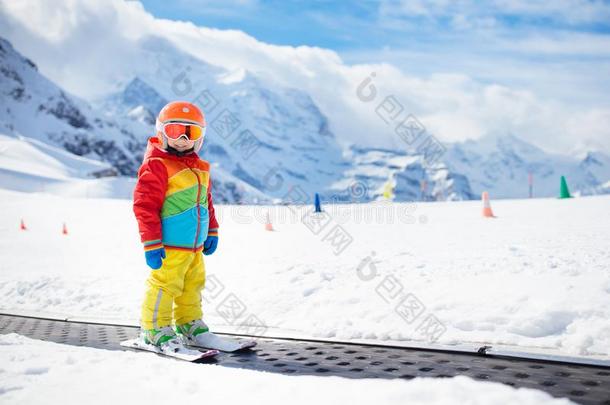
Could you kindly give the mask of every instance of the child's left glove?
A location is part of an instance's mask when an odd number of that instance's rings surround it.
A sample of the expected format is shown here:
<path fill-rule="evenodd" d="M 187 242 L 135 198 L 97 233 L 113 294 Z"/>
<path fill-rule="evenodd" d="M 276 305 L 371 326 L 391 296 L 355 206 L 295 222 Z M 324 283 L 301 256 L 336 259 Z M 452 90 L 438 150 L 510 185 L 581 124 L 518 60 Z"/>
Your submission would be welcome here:
<path fill-rule="evenodd" d="M 204 245 L 203 254 L 206 255 L 210 255 L 214 253 L 217 247 L 218 243 L 218 236 L 208 235 L 205 241 L 204 240 Z"/>

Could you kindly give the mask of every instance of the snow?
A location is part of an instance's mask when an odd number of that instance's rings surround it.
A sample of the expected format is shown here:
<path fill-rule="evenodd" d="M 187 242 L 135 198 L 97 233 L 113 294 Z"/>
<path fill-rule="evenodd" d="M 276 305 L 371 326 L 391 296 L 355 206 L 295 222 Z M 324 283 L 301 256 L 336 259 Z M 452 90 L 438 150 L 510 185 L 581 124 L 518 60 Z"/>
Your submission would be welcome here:
<path fill-rule="evenodd" d="M 487 189 L 493 198 L 525 196 L 527 173 L 533 172 L 535 196 L 554 196 L 560 175 L 566 175 L 574 195 L 609 192 L 610 156 L 590 152 L 584 159 L 550 154 L 514 136 L 498 136 L 452 145 L 437 166 L 424 169 L 421 156 L 407 154 L 381 118 L 375 105 L 359 102 L 353 92 L 365 76 L 375 69 L 380 96 L 390 82 L 403 103 L 414 97 L 435 108 L 413 111 L 435 133 L 455 135 L 461 121 L 455 111 L 437 111 L 450 89 L 483 94 L 498 114 L 480 110 L 464 122 L 500 123 L 507 120 L 505 103 L 513 104 L 517 93 L 470 83 L 414 86 L 411 79 L 388 66 L 344 66 L 333 52 L 308 48 L 278 48 L 235 33 L 197 28 L 185 36 L 198 41 L 179 41 L 176 22 L 154 20 L 133 2 L 121 24 L 96 24 L 113 30 L 127 22 L 133 37 L 119 29 L 116 55 L 130 55 L 122 65 L 86 62 L 86 66 L 65 62 L 65 47 L 100 42 L 77 39 L 78 35 L 108 38 L 107 31 L 82 30 L 79 24 L 48 47 L 48 25 L 33 24 L 47 34 L 34 38 L 20 22 L 23 11 L 0 13 L 2 32 L 30 51 L 45 70 L 74 90 L 97 85 L 113 93 L 93 107 L 40 74 L 36 66 L 0 37 L 1 93 L 5 105 L 0 113 L 0 310 L 136 323 L 145 280 L 150 271 L 145 265 L 130 202 L 134 178 L 106 176 L 113 171 L 135 174 L 157 110 L 176 95 L 177 78 L 190 85 L 185 98 L 199 100 L 205 89 L 217 103 L 205 106 L 211 127 L 227 111 L 239 119 L 239 128 L 210 137 L 203 152 L 213 163 L 217 202 L 265 202 L 285 196 L 296 185 L 306 192 L 345 192 L 360 187 L 374 200 L 389 178 L 397 186 L 397 200 L 419 199 L 421 179 L 427 180 L 431 199 L 467 199 Z M 323 222 L 301 222 L 310 207 L 217 205 L 221 228 L 220 250 L 206 261 L 208 277 L 204 318 L 216 330 L 244 330 L 261 321 L 267 334 L 399 344 L 491 345 L 521 351 L 578 356 L 587 359 L 610 359 L 610 212 L 610 195 L 590 198 L 492 201 L 497 219 L 480 218 L 480 202 L 403 204 L 379 203 L 325 206 L 329 215 L 314 217 Z M 146 354 L 113 352 L 57 345 L 10 335 L 0 337 L 0 397 L 8 402 L 37 403 L 41 396 L 76 403 L 132 399 L 154 400 L 167 395 L 167 377 L 177 388 L 170 399 L 206 398 L 234 402 L 399 402 L 431 403 L 554 402 L 545 393 L 468 380 L 361 381 L 313 377 L 294 378 L 257 372 L 171 362 Z M 521 109 L 537 119 L 520 136 L 529 138 L 562 116 L 534 97 Z M 254 160 L 241 142 L 251 130 L 260 142 Z M 330 230 L 344 230 L 350 243 L 338 251 Z M 235 298 L 244 310 L 232 317 L 224 311 L 228 298 Z M 347 147 L 360 139 L 392 150 Z M 221 48 L 250 62 L 228 63 Z M 282 180 L 276 189 L 267 183 L 275 169 Z M 277 231 L 266 232 L 263 225 L 269 214 Z M 293 69 L 271 69 L 275 79 L 264 73 L 266 64 Z M 249 52 L 236 52 L 231 42 L 250 47 Z M 487 123 L 477 136 L 498 131 Z M 111 10 L 126 10 L 124 2 L 113 2 Z M 77 9 L 77 14 L 95 15 L 88 7 Z M 214 55 L 215 65 L 204 62 L 205 55 Z M 507 133 L 519 133 L 523 125 L 515 125 Z M 199 44 L 187 51 L 178 43 Z M 61 59 L 61 75 L 52 67 Z M 65 395 L 66 380 L 75 388 Z M 215 52 L 202 52 L 215 42 Z M 26 19 L 36 21 L 44 11 Z M 18 229 L 22 218 L 28 230 Z"/>
<path fill-rule="evenodd" d="M 324 206 L 328 213 L 329 226 L 316 235 L 298 219 L 311 207 L 218 205 L 217 212 L 221 225 L 219 250 L 205 260 L 209 280 L 204 295 L 205 320 L 217 330 L 253 323 L 252 314 L 267 326 L 267 335 L 295 333 L 312 337 L 346 340 L 370 339 L 379 343 L 503 345 L 522 352 L 541 348 L 555 354 L 610 359 L 610 257 L 609 244 L 610 214 L 607 209 L 610 195 L 571 199 L 491 200 L 496 219 L 482 219 L 480 202 L 401 204 L 380 203 Z M 145 264 L 130 200 L 75 198 L 0 190 L 0 252 L 0 290 L 2 311 L 35 311 L 69 316 L 122 321 L 137 324 L 144 281 L 149 271 Z M 337 255 L 326 234 L 335 224 L 343 227 L 354 241 Z M 439 335 L 429 336 L 419 325 L 432 314 L 447 329 Z M 423 310 L 412 314 L 394 311 L 404 297 L 423 305 Z M 246 309 L 230 317 L 223 309 L 230 297 L 237 297 Z M 264 231 L 264 221 L 268 211 L 276 232 Z M 19 219 L 24 218 L 28 231 L 19 230 Z M 391 293 L 383 289 L 393 284 L 398 289 Z M 60 234 L 65 221 L 69 235 Z"/>
<path fill-rule="evenodd" d="M 100 198 L 131 198 L 136 181 L 132 178 L 111 176 L 97 179 L 97 175 L 117 172 L 109 164 L 71 154 L 63 149 L 46 144 L 38 140 L 22 136 L 9 136 L 0 134 L 0 182 L 3 188 L 17 191 L 30 192 L 43 192 L 62 196 Z"/>
<path fill-rule="evenodd" d="M 420 320 L 432 314 L 447 328 L 435 343 L 504 346 L 516 351 L 540 351 L 601 359 L 610 358 L 610 295 L 607 208 L 610 196 L 566 200 L 506 200 L 492 203 L 498 219 L 482 220 L 479 203 L 392 204 L 388 203 L 325 206 L 330 223 L 323 232 L 314 233 L 299 220 L 311 207 L 217 205 L 217 214 L 221 222 L 221 244 L 218 253 L 206 259 L 208 283 L 205 295 L 205 318 L 217 331 L 239 331 L 251 326 L 253 314 L 265 324 L 267 334 L 419 345 L 430 344 L 430 338 L 418 332 Z M 150 270 L 145 266 L 130 203 L 134 178 L 116 177 L 93 178 L 111 167 L 107 164 L 74 155 L 30 137 L 0 135 L 0 284 L 0 311 L 137 323 L 143 283 Z M 109 401 L 175 399 L 265 403 L 344 402 L 423 403 L 569 403 L 541 392 L 468 379 L 354 380 L 332 377 L 290 377 L 268 373 L 170 361 L 144 353 L 117 352 L 44 343 L 13 334 L 0 336 L 0 398 L 9 403 L 38 403 L 41 397 L 66 403 L 105 403 Z M 396 303 L 409 292 L 426 306 L 418 321 L 408 322 L 395 312 Z M 324 236 L 333 225 L 342 225 L 354 241 L 338 255 Z M 236 319 L 223 315 L 223 303 L 233 295 L 246 307 Z M 395 298 L 378 292 L 393 277 L 403 288 Z M 216 184 L 238 182 L 231 174 L 217 169 Z M 263 231 L 267 212 L 273 221 L 275 232 Z M 252 187 L 244 190 L 265 202 L 265 196 Z M 19 219 L 24 219 L 27 231 L 19 230 Z M 65 383 L 70 380 L 70 395 L 65 395 Z M 65 222 L 69 235 L 60 233 Z"/>
<path fill-rule="evenodd" d="M 543 392 L 524 388 L 516 389 L 498 383 L 480 382 L 461 376 L 449 379 L 418 378 L 408 381 L 397 380 L 349 379 L 338 377 L 304 376 L 295 377 L 276 374 L 169 360 L 145 353 L 100 350 L 32 340 L 15 334 L 0 335 L 0 394 L 3 403 L 38 404 L 43 397 L 48 402 L 59 402 L 63 404 L 156 403 L 167 400 L 177 403 L 205 402 L 209 403 L 322 404 L 341 403 L 364 404 L 376 403 L 451 404 L 459 403 L 478 404 L 500 403 L 539 404 L 570 404 L 567 399 L 555 399 Z"/>
<path fill-rule="evenodd" d="M 11 137 L 4 135 L 0 135 L 0 155 L 3 157 L 0 161 L 0 168 L 39 175 L 44 175 L 48 177 L 65 179 L 67 177 L 84 177 L 93 173 L 104 170 L 109 170 L 111 166 L 98 161 L 80 157 L 59 148 L 51 146 L 37 140 L 25 137 Z"/>

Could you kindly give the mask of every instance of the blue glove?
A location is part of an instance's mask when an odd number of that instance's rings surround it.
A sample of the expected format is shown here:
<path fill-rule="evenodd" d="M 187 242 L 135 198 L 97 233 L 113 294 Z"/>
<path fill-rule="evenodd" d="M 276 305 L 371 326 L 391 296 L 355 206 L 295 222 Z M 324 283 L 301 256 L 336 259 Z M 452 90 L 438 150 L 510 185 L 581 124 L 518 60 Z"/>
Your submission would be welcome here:
<path fill-rule="evenodd" d="M 159 269 L 162 265 L 162 259 L 166 258 L 165 249 L 163 247 L 149 251 L 145 251 L 146 264 L 154 270 Z"/>
<path fill-rule="evenodd" d="M 203 251 L 204 255 L 210 255 L 214 253 L 217 247 L 218 243 L 218 236 L 208 236 L 204 243 L 204 247 Z"/>

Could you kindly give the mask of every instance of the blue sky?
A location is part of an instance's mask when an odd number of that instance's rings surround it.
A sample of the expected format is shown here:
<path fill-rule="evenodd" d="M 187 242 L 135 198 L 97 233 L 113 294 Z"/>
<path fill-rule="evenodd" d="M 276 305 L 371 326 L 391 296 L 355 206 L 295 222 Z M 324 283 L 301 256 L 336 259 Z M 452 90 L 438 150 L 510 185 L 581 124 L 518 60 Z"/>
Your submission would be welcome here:
<path fill-rule="evenodd" d="M 372 45 L 377 47 L 379 39 L 359 32 L 360 27 L 368 25 L 368 20 L 374 16 L 378 6 L 376 2 L 362 1 L 358 2 L 336 1 L 204 1 L 179 0 L 174 2 L 158 0 L 146 0 L 142 2 L 147 10 L 158 17 L 191 21 L 202 26 L 226 29 L 239 29 L 262 41 L 275 44 L 296 46 L 303 45 L 317 46 L 337 50 L 356 48 Z M 351 20 L 355 25 L 339 24 L 339 20 L 344 21 Z M 366 45 L 360 42 L 366 40 Z M 337 15 L 342 16 L 338 20 Z"/>
<path fill-rule="evenodd" d="M 241 30 L 261 41 L 273 44 L 297 46 L 304 45 L 333 49 L 348 63 L 390 63 L 407 72 L 425 77 L 436 74 L 452 74 L 465 75 L 484 83 L 496 83 L 526 89 L 547 98 L 572 99 L 580 105 L 610 106 L 610 67 L 610 2 L 595 0 L 495 0 L 484 2 L 469 0 L 340 1 L 216 0 L 209 1 L 181 0 L 170 2 L 158 0 L 143 0 L 144 7 L 156 17 L 191 21 L 197 25 L 215 28 Z"/>
<path fill-rule="evenodd" d="M 199 0 L 179 0 L 171 2 L 159 0 L 141 0 L 146 9 L 158 17 L 191 21 L 199 25 L 224 29 L 239 29 L 263 41 L 275 44 L 319 46 L 339 51 L 411 45 L 422 42 L 450 42 L 452 34 L 471 34 L 483 24 L 493 24 L 495 28 L 515 32 L 518 36 L 525 32 L 544 32 L 563 31 L 595 33 L 610 33 L 609 4 L 605 1 L 580 0 L 576 1 L 555 0 L 556 5 L 547 5 L 539 0 L 521 1 L 491 1 L 487 2 L 422 0 L 408 1 L 342 1 L 320 0 L 312 1 L 244 0 L 211 1 Z M 456 16 L 460 16 L 469 27 L 457 25 Z"/>

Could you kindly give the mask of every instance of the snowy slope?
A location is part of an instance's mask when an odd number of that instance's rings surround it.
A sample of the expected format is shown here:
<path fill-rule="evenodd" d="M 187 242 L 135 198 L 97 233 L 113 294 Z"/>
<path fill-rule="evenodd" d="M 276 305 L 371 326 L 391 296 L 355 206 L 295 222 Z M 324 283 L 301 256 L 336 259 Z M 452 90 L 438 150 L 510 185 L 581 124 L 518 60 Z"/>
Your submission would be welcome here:
<path fill-rule="evenodd" d="M 436 343 L 506 345 L 524 351 L 535 347 L 566 355 L 593 356 L 610 360 L 610 254 L 607 247 L 610 240 L 610 195 L 565 200 L 551 199 L 491 201 L 497 219 L 482 219 L 479 201 L 444 203 L 326 205 L 329 221 L 323 231 L 313 233 L 301 220 L 308 210 L 287 206 L 217 206 L 221 238 L 218 251 L 206 259 L 209 289 L 220 284 L 223 288 L 205 292 L 205 317 L 214 328 L 238 326 L 249 313 L 257 316 L 270 327 L 269 334 L 285 331 L 321 338 L 356 339 L 417 344 L 425 344 L 431 340 L 417 329 L 422 320 L 432 314 L 447 327 Z M 0 251 L 4 252 L 0 269 L 0 309 L 55 313 L 56 315 L 138 322 L 140 299 L 148 273 L 130 201 L 95 199 L 78 199 L 0 191 Z M 233 292 L 248 309 L 238 321 L 223 318 L 220 305 L 224 298 Z M 416 320 L 403 317 L 396 309 L 408 293 L 417 298 L 425 309 Z M 329 232 L 340 225 L 353 241 L 338 253 Z M 264 231 L 264 222 L 268 211 L 277 232 Z M 71 232 L 67 238 L 59 232 L 64 221 Z M 19 218 L 24 218 L 29 230 L 19 231 Z"/>
<path fill-rule="evenodd" d="M 9 136 L 0 134 L 0 183 L 4 189 L 28 192 L 41 192 L 64 196 L 78 197 L 131 198 L 135 183 L 134 179 L 125 177 L 118 177 L 115 169 L 109 164 L 75 155 L 61 148 L 52 146 L 34 139 L 21 136 Z"/>
<path fill-rule="evenodd" d="M 111 165 L 72 154 L 62 149 L 37 140 L 21 136 L 11 137 L 0 134 L 0 168 L 4 170 L 20 171 L 26 173 L 64 179 L 72 177 L 82 178 L 87 177 L 99 177 L 117 175 L 116 171 Z"/>

